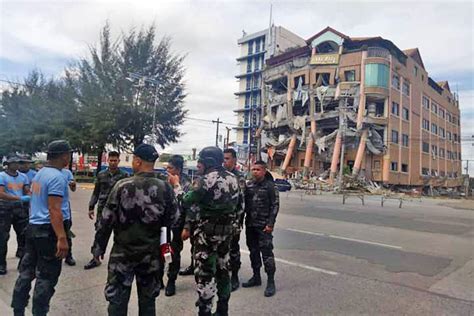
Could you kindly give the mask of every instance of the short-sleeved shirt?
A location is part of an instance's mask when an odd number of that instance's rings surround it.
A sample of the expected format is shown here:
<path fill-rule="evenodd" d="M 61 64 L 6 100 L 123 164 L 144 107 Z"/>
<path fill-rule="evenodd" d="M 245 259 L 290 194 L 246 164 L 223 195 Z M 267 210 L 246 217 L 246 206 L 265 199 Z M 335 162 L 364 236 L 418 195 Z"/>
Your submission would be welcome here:
<path fill-rule="evenodd" d="M 31 184 L 34 177 L 37 173 L 38 172 L 32 169 L 30 169 L 24 174 L 26 174 L 29 180 L 29 184 L 30 182 Z"/>
<path fill-rule="evenodd" d="M 62 172 L 56 168 L 50 167 L 44 167 L 36 175 L 31 186 L 32 196 L 30 206 L 30 218 L 29 220 L 30 224 L 51 224 L 48 203 L 48 196 L 57 196 L 63 198 L 62 209 L 63 220 L 70 220 L 70 214 L 69 207 L 63 208 L 65 201 L 68 205 L 69 198 L 68 189 L 68 184 Z"/>
<path fill-rule="evenodd" d="M 16 176 L 12 176 L 10 175 L 6 172 L 0 172 L 0 186 L 4 186 L 5 188 L 5 193 L 16 196 L 20 197 L 24 194 L 24 190 L 25 186 L 28 186 L 30 182 L 29 182 L 28 178 L 25 174 L 18 172 L 17 172 Z"/>

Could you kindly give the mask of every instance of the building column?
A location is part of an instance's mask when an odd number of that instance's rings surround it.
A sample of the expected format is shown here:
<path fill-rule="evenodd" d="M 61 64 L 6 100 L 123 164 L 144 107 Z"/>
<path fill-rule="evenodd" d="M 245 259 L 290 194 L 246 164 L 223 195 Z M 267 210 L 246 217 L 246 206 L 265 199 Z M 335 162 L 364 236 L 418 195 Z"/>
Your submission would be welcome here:
<path fill-rule="evenodd" d="M 363 120 L 366 106 L 365 87 L 365 61 L 367 57 L 367 51 L 362 51 L 362 58 L 360 78 L 360 96 L 358 109 L 357 122 L 357 130 L 360 131 L 363 126 Z M 352 174 L 354 175 L 358 175 L 365 152 L 366 142 L 368 134 L 368 129 L 362 131 L 362 133 L 359 144 L 355 161 Z"/>

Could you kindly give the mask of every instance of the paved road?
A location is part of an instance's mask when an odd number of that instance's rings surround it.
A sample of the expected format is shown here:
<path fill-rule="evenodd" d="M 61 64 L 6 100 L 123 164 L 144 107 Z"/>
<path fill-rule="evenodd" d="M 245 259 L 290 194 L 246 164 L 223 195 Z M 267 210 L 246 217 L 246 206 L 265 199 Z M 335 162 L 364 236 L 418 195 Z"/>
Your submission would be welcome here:
<path fill-rule="evenodd" d="M 474 315 L 474 211 L 458 209 L 455 201 L 449 202 L 449 206 L 441 206 L 441 201 L 425 199 L 405 202 L 400 210 L 397 201 L 388 201 L 381 207 L 379 197 L 367 197 L 364 207 L 357 198 L 350 198 L 343 206 L 341 196 L 328 194 L 302 197 L 298 192 L 281 194 L 281 212 L 277 220 L 277 228 L 275 232 L 275 252 L 277 259 L 277 296 L 270 298 L 263 298 L 263 288 L 240 289 L 231 296 L 231 315 L 352 315 L 357 314 L 382 315 Z M 73 251 L 78 262 L 78 267 L 64 267 L 51 308 L 51 315 L 105 315 L 107 305 L 103 295 L 106 272 L 106 265 L 91 271 L 85 271 L 81 268 L 90 258 L 89 252 L 93 234 L 93 223 L 87 218 L 86 210 L 90 189 L 80 188 L 72 197 L 75 239 Z M 157 301 L 158 315 L 193 315 L 196 296 L 192 276 L 178 279 L 176 296 L 169 298 L 161 294 Z M 12 288 L 16 277 L 15 240 L 13 232 L 9 254 L 9 274 L 0 278 L 0 314 L 4 315 L 11 298 Z M 251 275 L 244 237 L 242 233 L 243 263 L 241 279 L 247 279 Z M 129 308 L 129 315 L 137 315 L 136 294 L 133 292 Z M 189 263 L 189 249 L 187 244 L 183 256 L 184 265 Z"/>

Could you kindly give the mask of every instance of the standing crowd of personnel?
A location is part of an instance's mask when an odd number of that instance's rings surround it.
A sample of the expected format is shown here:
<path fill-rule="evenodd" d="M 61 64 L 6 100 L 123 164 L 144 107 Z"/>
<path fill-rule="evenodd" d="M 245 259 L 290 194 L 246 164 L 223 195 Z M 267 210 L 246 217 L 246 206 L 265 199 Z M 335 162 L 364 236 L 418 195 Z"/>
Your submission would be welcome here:
<path fill-rule="evenodd" d="M 178 275 L 194 275 L 196 283 L 198 315 L 228 315 L 231 292 L 240 288 L 239 271 L 241 264 L 239 240 L 244 227 L 253 275 L 242 287 L 260 286 L 262 282 L 260 271 L 263 265 L 268 278 L 264 296 L 269 297 L 275 295 L 275 262 L 273 252 L 273 231 L 279 208 L 278 192 L 264 161 L 257 161 L 251 166 L 251 180 L 246 181 L 244 174 L 237 170 L 236 152 L 232 149 L 221 150 L 217 147 L 205 147 L 199 154 L 196 177 L 191 181 L 184 173 L 184 158 L 178 155 L 172 156 L 167 165 L 167 177 L 153 170 L 159 155 L 152 145 L 142 144 L 134 149 L 132 162 L 133 176 L 119 169 L 119 152 L 108 152 L 108 168 L 98 173 L 89 205 L 88 217 L 95 220 L 95 235 L 91 250 L 92 258 L 83 268 L 87 270 L 98 267 L 105 255 L 112 231 L 114 236 L 109 258 L 107 282 L 104 290 L 109 315 L 127 315 L 132 283 L 136 282 L 140 315 L 156 315 L 155 301 L 163 287 L 167 296 L 175 295 Z M 47 152 L 47 163 L 36 173 L 30 169 L 31 160 L 13 155 L 6 160 L 6 171 L 0 173 L 0 274 L 7 274 L 6 258 L 10 227 L 14 227 L 18 242 L 19 274 L 15 286 L 11 305 L 15 315 L 24 315 L 30 296 L 31 282 L 36 278 L 32 309 L 33 315 L 47 315 L 51 299 L 60 274 L 63 259 L 71 266 L 76 264 L 71 252 L 71 210 L 69 200 L 69 190 L 74 191 L 76 186 L 72 173 L 66 168 L 71 160 L 72 149 L 66 140 L 50 142 Z M 191 266 L 180 271 L 183 242 L 191 239 Z M 213 300 L 217 295 L 217 306 L 212 314 Z M 166 287 L 163 280 L 168 265 Z"/>

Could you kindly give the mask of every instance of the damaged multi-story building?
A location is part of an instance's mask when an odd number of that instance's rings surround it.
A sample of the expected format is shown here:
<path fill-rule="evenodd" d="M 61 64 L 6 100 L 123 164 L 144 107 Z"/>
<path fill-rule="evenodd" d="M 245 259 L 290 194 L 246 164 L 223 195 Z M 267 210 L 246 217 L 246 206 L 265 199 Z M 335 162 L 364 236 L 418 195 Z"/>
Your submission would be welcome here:
<path fill-rule="evenodd" d="M 305 45 L 292 49 L 268 59 L 263 72 L 263 98 L 261 134 L 261 152 L 267 154 L 270 166 L 287 174 L 297 174 L 303 177 L 315 176 L 327 178 L 333 183 L 340 170 L 372 181 L 390 185 L 409 186 L 455 187 L 461 184 L 460 110 L 457 95 L 451 91 L 448 82 L 436 82 L 430 77 L 417 48 L 402 50 L 389 40 L 379 37 L 350 37 L 328 27 L 307 40 Z"/>

